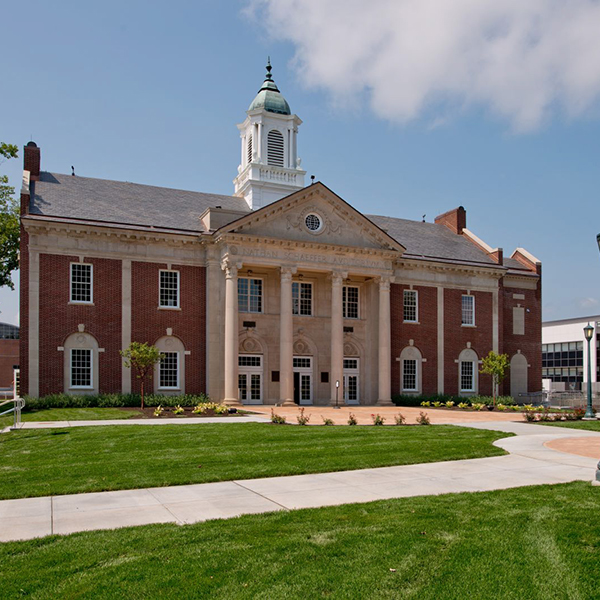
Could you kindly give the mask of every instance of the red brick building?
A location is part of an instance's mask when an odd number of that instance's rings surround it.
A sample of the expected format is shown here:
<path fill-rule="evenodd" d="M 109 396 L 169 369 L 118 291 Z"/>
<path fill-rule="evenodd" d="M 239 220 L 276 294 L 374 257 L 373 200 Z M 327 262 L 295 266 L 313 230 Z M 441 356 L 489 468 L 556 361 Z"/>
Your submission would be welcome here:
<path fill-rule="evenodd" d="M 214 399 L 229 402 L 326 404 L 337 400 L 351 404 L 388 403 L 392 394 L 491 394 L 491 378 L 478 373 L 481 359 L 491 350 L 509 354 L 512 369 L 502 391 L 514 394 L 541 390 L 541 262 L 521 247 L 505 258 L 501 248 L 492 249 L 468 229 L 466 212 L 462 206 L 437 217 L 434 224 L 359 213 L 320 182 L 304 188 L 295 139 L 301 121 L 291 111 L 272 80 L 269 66 L 266 80 L 239 127 L 243 153 L 233 197 L 43 172 L 39 148 L 31 141 L 24 149 L 24 184 L 21 195 L 21 384 L 23 392 L 35 396 L 64 391 L 68 393 L 128 392 L 137 390 L 138 381 L 122 363 L 118 352 L 133 340 L 155 344 L 164 356 L 152 380 L 156 393 L 207 393 Z"/>

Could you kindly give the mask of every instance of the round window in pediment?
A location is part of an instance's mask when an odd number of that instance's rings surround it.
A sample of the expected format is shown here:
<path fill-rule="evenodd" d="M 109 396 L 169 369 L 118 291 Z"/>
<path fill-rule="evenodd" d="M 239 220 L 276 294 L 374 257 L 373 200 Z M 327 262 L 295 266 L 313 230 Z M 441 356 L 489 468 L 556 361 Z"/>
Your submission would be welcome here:
<path fill-rule="evenodd" d="M 309 231 L 313 233 L 317 233 L 321 231 L 323 224 L 322 220 L 318 215 L 314 213 L 309 213 L 305 218 L 305 223 L 306 227 Z"/>

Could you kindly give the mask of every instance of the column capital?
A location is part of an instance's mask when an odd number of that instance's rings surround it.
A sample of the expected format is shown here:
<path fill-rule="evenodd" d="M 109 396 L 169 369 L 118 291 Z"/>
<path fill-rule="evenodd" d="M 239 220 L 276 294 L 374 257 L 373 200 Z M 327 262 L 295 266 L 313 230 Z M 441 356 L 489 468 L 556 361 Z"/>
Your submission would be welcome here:
<path fill-rule="evenodd" d="M 395 278 L 393 277 L 395 276 L 381 276 L 379 279 L 379 285 L 380 291 L 385 292 L 389 292 L 390 290 L 391 283 L 393 283 Z"/>
<path fill-rule="evenodd" d="M 281 281 L 284 282 L 289 282 L 292 280 L 292 276 L 297 273 L 297 267 L 282 267 L 280 268 L 281 276 Z"/>
<path fill-rule="evenodd" d="M 242 268 L 243 264 L 240 262 L 235 263 L 228 259 L 226 259 L 221 262 L 221 266 L 222 270 L 224 270 L 226 275 L 226 279 L 236 278 L 238 274 L 238 270 Z"/>
<path fill-rule="evenodd" d="M 332 271 L 328 276 L 328 277 L 332 282 L 333 285 L 340 285 L 342 284 L 344 280 L 348 278 L 348 272 L 346 271 Z"/>

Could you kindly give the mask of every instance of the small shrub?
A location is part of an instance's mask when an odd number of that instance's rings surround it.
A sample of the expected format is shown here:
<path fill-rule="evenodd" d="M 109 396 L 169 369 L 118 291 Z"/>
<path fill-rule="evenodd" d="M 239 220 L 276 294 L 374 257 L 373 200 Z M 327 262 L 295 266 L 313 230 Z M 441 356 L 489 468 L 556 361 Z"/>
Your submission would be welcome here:
<path fill-rule="evenodd" d="M 400 413 L 398 413 L 398 414 L 394 416 L 395 424 L 399 426 L 401 425 L 405 425 L 406 423 L 406 418 Z"/>
<path fill-rule="evenodd" d="M 554 413 L 552 416 L 552 420 L 555 421 L 562 421 L 563 419 L 563 415 L 560 413 Z"/>
<path fill-rule="evenodd" d="M 461 402 L 458 404 L 458 408 L 463 409 L 468 409 L 470 406 L 471 405 L 467 402 Z"/>
<path fill-rule="evenodd" d="M 581 407 L 577 407 L 573 409 L 573 413 L 575 420 L 582 420 L 585 415 L 586 410 Z"/>
<path fill-rule="evenodd" d="M 521 410 L 521 408 L 520 406 L 515 404 L 516 405 L 512 405 L 511 408 L 513 411 L 517 411 L 517 412 Z"/>
<path fill-rule="evenodd" d="M 429 407 L 431 406 L 431 402 L 429 401 L 424 401 L 419 404 L 423 407 Z"/>
<path fill-rule="evenodd" d="M 444 403 L 447 408 L 450 408 L 454 407 L 455 403 L 454 401 L 448 401 Z"/>
<path fill-rule="evenodd" d="M 553 416 L 550 412 L 548 408 L 544 408 L 539 412 L 537 417 L 539 421 L 541 421 L 545 422 L 553 420 Z"/>
<path fill-rule="evenodd" d="M 177 415 L 184 414 L 185 411 L 184 408 L 179 405 L 176 405 L 173 409 L 173 414 Z"/>
<path fill-rule="evenodd" d="M 507 410 L 507 406 L 503 404 L 497 404 L 496 408 L 500 411 L 505 411 Z"/>
<path fill-rule="evenodd" d="M 322 417 L 323 423 L 323 425 L 328 426 L 333 426 L 334 424 L 333 420 L 329 418 Z"/>
<path fill-rule="evenodd" d="M 416 420 L 416 422 L 420 425 L 430 425 L 430 420 L 426 412 L 421 411 L 419 415 Z"/>
<path fill-rule="evenodd" d="M 355 415 L 352 413 L 350 413 L 348 419 L 347 424 L 350 426 L 354 426 L 358 425 L 358 422 Z"/>
<path fill-rule="evenodd" d="M 302 407 L 299 414 L 296 418 L 299 425 L 303 426 L 307 424 L 310 420 L 310 415 L 305 415 L 305 409 Z"/>
<path fill-rule="evenodd" d="M 153 414 L 155 417 L 159 417 L 163 414 L 164 410 L 162 406 L 159 405 L 154 409 Z"/>
<path fill-rule="evenodd" d="M 532 406 L 531 408 L 524 409 L 523 414 L 524 420 L 528 422 L 535 422 L 536 420 L 536 413 Z"/>
<path fill-rule="evenodd" d="M 439 401 L 435 401 L 432 403 L 433 407 L 438 408 L 441 406 L 441 402 Z"/>
<path fill-rule="evenodd" d="M 515 399 L 511 396 L 500 396 L 496 398 L 497 404 L 502 404 L 506 406 L 511 406 L 515 404 Z"/>
<path fill-rule="evenodd" d="M 383 425 L 386 419 L 380 415 L 378 414 L 372 414 L 371 416 L 373 423 L 373 425 L 378 426 L 379 426 Z"/>
<path fill-rule="evenodd" d="M 271 415 L 270 419 L 273 424 L 286 424 L 286 417 L 276 414 L 272 408 L 271 410 Z"/>
<path fill-rule="evenodd" d="M 480 411 L 486 406 L 484 403 L 478 402 L 476 402 L 471 405 L 473 409 Z"/>

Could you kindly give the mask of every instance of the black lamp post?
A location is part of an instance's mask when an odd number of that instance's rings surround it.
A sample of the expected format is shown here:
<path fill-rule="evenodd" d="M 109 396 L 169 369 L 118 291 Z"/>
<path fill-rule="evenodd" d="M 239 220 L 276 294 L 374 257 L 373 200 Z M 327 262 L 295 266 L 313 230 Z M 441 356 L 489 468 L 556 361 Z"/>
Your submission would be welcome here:
<path fill-rule="evenodd" d="M 337 409 L 341 408 L 338 405 L 338 396 L 340 383 L 339 380 L 336 380 L 336 385 L 335 383 L 336 389 L 336 403 L 334 408 Z"/>
<path fill-rule="evenodd" d="M 588 352 L 587 354 L 588 358 L 587 365 L 587 407 L 584 419 L 595 419 L 595 417 L 592 406 L 592 396 L 591 373 L 591 340 L 595 329 L 588 323 L 584 330 L 585 339 L 587 340 Z"/>

